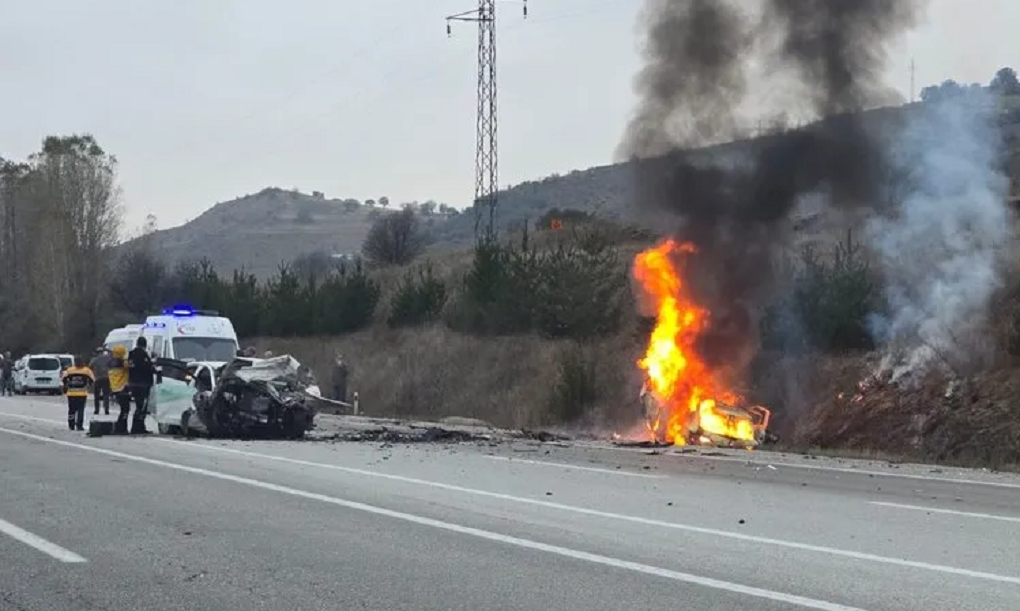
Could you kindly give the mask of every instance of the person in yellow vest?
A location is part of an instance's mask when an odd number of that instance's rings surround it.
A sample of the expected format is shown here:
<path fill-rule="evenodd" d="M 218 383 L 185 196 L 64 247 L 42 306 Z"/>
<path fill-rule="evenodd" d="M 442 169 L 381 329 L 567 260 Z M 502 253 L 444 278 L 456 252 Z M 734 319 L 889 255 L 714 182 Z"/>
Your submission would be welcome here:
<path fill-rule="evenodd" d="M 120 407 L 120 412 L 114 428 L 114 433 L 123 434 L 128 434 L 128 417 L 131 407 L 131 395 L 128 386 L 128 374 L 127 351 L 126 347 L 122 345 L 112 347 L 109 363 L 109 375 L 110 393 Z"/>
<path fill-rule="evenodd" d="M 67 399 L 68 407 L 68 423 L 70 430 L 84 431 L 84 413 L 88 398 L 89 391 L 93 386 L 95 381 L 94 374 L 86 365 L 82 357 L 76 356 L 73 361 L 73 366 L 65 370 L 61 377 L 62 389 Z"/>

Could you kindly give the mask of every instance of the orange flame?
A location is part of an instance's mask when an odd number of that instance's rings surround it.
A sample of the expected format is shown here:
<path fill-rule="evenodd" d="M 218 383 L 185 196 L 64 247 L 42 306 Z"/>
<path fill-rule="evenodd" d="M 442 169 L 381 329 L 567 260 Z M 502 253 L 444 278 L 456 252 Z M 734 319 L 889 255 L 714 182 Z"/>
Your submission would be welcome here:
<path fill-rule="evenodd" d="M 644 356 L 637 364 L 646 374 L 645 391 L 650 392 L 659 408 L 657 414 L 646 421 L 652 438 L 683 446 L 691 435 L 715 435 L 743 441 L 754 441 L 755 432 L 750 416 L 743 411 L 725 407 L 738 405 L 743 399 L 729 390 L 699 356 L 695 349 L 698 338 L 707 329 L 711 319 L 710 313 L 694 301 L 676 263 L 696 252 L 695 245 L 668 240 L 639 254 L 634 261 L 633 274 L 647 294 L 655 300 L 657 319 Z"/>

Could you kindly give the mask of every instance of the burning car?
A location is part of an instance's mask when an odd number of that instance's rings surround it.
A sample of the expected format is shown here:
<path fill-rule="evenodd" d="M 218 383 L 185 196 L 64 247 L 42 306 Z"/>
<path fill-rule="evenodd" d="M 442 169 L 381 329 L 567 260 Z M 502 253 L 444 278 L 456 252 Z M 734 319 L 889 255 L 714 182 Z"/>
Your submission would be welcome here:
<path fill-rule="evenodd" d="M 161 433 L 225 437 L 300 438 L 313 428 L 318 406 L 322 399 L 310 371 L 288 354 L 268 359 L 237 358 L 227 363 L 186 362 L 169 359 L 158 359 L 165 394 L 170 395 L 158 403 L 156 418 Z"/>
<path fill-rule="evenodd" d="M 772 410 L 759 405 L 743 406 L 732 406 L 718 403 L 712 400 L 703 400 L 697 409 L 674 410 L 654 392 L 646 381 L 641 390 L 640 398 L 644 408 L 645 424 L 652 441 L 658 444 L 689 445 L 709 445 L 718 447 L 753 448 L 774 439 L 768 430 Z"/>
<path fill-rule="evenodd" d="M 727 384 L 724 372 L 706 362 L 698 350 L 699 340 L 710 330 L 713 321 L 711 313 L 697 303 L 680 272 L 677 261 L 696 252 L 692 244 L 667 240 L 639 254 L 634 262 L 634 276 L 647 296 L 654 302 L 656 318 L 644 356 L 636 363 L 644 373 L 644 382 L 640 394 L 646 426 L 653 442 L 680 445 L 707 445 L 753 448 L 771 438 L 767 430 L 772 412 L 763 406 L 750 404 Z"/>

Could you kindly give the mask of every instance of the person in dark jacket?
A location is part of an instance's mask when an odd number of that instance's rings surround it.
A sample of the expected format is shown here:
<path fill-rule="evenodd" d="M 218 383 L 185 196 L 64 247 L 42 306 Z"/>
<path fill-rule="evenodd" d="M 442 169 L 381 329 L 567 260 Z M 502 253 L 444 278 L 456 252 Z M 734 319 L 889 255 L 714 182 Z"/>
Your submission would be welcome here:
<path fill-rule="evenodd" d="M 7 395 L 13 396 L 14 392 L 13 377 L 13 373 L 14 361 L 12 360 L 10 351 L 3 354 L 2 361 L 0 361 L 0 396 Z"/>
<path fill-rule="evenodd" d="M 145 430 L 145 418 L 147 414 L 147 405 L 155 379 L 155 366 L 147 348 L 147 342 L 145 337 L 138 337 L 135 348 L 128 353 L 128 385 L 131 396 L 135 404 L 135 410 L 130 429 L 130 434 L 146 434 L 150 431 Z"/>
<path fill-rule="evenodd" d="M 332 380 L 333 399 L 343 402 L 347 402 L 347 384 L 349 372 L 349 367 L 347 361 L 339 351 L 336 355 L 332 372 Z"/>
<path fill-rule="evenodd" d="M 104 347 L 100 347 L 95 350 L 94 355 L 89 364 L 89 368 L 93 373 L 95 377 L 95 381 L 93 389 L 94 403 L 94 414 L 99 416 L 101 400 L 105 415 L 110 415 L 110 399 L 111 391 L 109 374 L 111 357 L 107 352 Z"/>

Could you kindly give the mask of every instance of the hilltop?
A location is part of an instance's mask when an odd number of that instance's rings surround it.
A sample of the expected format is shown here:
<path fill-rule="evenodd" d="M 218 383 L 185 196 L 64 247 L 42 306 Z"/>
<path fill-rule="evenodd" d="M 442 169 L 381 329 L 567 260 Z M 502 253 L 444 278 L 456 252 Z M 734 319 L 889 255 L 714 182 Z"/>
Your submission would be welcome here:
<path fill-rule="evenodd" d="M 257 193 L 217 204 L 196 218 L 180 226 L 156 231 L 148 236 L 157 252 L 169 263 L 208 258 L 221 273 L 229 273 L 234 269 L 244 268 L 261 277 L 267 276 L 276 271 L 281 262 L 294 260 L 302 255 L 315 252 L 346 253 L 358 252 L 373 219 L 385 211 L 350 199 L 327 199 L 319 193 L 309 195 L 293 190 L 267 188 Z"/>

